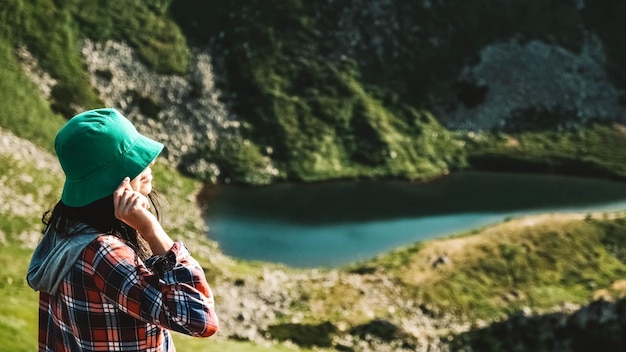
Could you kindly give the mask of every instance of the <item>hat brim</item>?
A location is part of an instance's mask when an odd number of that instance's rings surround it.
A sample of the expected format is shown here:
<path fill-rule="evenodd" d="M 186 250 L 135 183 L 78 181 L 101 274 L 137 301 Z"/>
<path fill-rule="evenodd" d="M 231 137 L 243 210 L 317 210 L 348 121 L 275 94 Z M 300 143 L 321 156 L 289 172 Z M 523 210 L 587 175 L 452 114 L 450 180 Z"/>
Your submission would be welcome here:
<path fill-rule="evenodd" d="M 165 145 L 140 134 L 134 145 L 124 154 L 119 157 L 109 164 L 99 172 L 88 178 L 75 181 L 66 179 L 63 190 L 61 200 L 65 205 L 73 207 L 81 207 L 108 196 L 111 196 L 126 176 L 132 180 L 136 177 L 152 163 L 161 152 Z"/>

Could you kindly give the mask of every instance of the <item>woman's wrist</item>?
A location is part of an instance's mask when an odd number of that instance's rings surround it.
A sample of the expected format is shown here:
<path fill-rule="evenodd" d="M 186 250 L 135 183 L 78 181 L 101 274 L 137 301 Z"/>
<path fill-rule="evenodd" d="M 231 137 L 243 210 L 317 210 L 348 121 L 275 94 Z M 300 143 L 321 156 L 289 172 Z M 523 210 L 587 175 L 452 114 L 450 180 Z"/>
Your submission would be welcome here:
<path fill-rule="evenodd" d="M 150 224 L 142 228 L 137 230 L 139 233 L 148 244 L 153 254 L 158 255 L 162 255 L 166 253 L 173 246 L 174 242 L 167 234 L 158 221 L 155 218 Z"/>

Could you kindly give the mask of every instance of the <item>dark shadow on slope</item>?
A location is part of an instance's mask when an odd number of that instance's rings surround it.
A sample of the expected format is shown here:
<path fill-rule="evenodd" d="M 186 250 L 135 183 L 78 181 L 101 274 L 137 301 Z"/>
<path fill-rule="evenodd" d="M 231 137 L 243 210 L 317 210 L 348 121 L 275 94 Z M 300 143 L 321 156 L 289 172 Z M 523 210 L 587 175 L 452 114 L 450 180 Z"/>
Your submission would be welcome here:
<path fill-rule="evenodd" d="M 206 206 L 207 216 L 231 216 L 301 223 L 322 223 L 363 222 L 390 219 L 463 213 L 477 213 L 482 212 L 507 213 L 532 209 L 536 210 L 569 207 L 582 207 L 598 204 L 626 201 L 626 183 L 595 179 L 557 176 L 467 172 L 454 174 L 444 178 L 426 183 L 414 183 L 396 180 L 378 181 L 338 181 L 309 184 L 293 184 L 289 183 L 258 187 L 230 186 L 206 186 L 202 201 Z"/>
<path fill-rule="evenodd" d="M 593 302 L 570 315 L 563 313 L 554 313 L 545 315 L 529 317 L 522 315 L 516 315 L 505 321 L 496 323 L 482 329 L 474 330 L 455 336 L 451 345 L 451 351 L 479 351 L 483 352 L 498 351 L 568 351 L 577 352 L 592 351 L 615 352 L 626 350 L 626 298 L 613 303 L 602 300 Z"/>

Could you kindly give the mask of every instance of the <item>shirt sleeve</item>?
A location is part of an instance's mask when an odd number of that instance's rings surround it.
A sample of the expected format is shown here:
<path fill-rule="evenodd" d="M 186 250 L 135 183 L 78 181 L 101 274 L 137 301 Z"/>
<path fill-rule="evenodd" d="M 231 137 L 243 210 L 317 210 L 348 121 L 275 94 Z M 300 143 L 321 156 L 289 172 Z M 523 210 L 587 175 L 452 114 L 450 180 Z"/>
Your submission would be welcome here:
<path fill-rule="evenodd" d="M 144 263 L 138 258 L 133 250 L 117 237 L 110 235 L 99 237 L 92 245 L 99 246 L 91 258 L 85 258 L 93 263 L 93 276 L 96 287 L 115 305 L 123 312 L 138 319 L 155 324 L 168 329 L 189 335 L 206 337 L 214 334 L 218 328 L 218 320 L 214 308 L 214 297 L 201 267 L 181 242 L 176 242 L 164 256 L 152 257 Z"/>

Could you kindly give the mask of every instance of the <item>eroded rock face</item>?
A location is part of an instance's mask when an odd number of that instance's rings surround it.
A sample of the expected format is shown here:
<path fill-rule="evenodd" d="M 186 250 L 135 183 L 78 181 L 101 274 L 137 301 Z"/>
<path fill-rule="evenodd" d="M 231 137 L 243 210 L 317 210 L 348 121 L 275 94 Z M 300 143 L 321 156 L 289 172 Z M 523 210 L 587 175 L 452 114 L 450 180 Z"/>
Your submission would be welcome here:
<path fill-rule="evenodd" d="M 567 115 L 558 117 L 565 126 L 581 124 L 593 120 L 624 120 L 626 116 L 626 109 L 618 103 L 622 92 L 611 83 L 604 70 L 605 60 L 603 46 L 595 36 L 589 35 L 580 53 L 571 52 L 559 46 L 547 44 L 537 40 L 526 43 L 521 43 L 513 39 L 508 42 L 491 44 L 481 51 L 479 63 L 473 66 L 465 66 L 457 81 L 465 83 L 458 93 L 460 103 L 450 109 L 438 108 L 438 115 L 448 127 L 469 130 L 479 130 L 511 127 L 525 118 L 525 111 L 540 117 L 542 113 Z M 551 124 L 547 121 L 534 121 L 536 125 Z"/>
<path fill-rule="evenodd" d="M 51 97 L 53 87 L 56 85 L 57 81 L 53 78 L 44 70 L 40 67 L 38 61 L 25 46 L 21 46 L 16 49 L 15 53 L 21 65 L 23 71 L 32 82 L 35 83 L 41 94 L 46 99 L 50 99 Z"/>
<path fill-rule="evenodd" d="M 602 37 L 594 17 L 608 12 L 609 6 L 586 3 L 580 0 L 543 6 L 515 0 L 507 0 L 496 3 L 461 3 L 428 0 L 403 3 L 386 0 L 369 1 L 366 5 L 354 0 L 338 3 L 332 1 L 318 2 L 319 14 L 334 16 L 327 32 L 330 59 L 352 58 L 362 67 L 373 72 L 368 78 L 409 98 L 429 96 L 430 107 L 445 126 L 455 130 L 526 130 L 537 127 L 575 127 L 591 120 L 625 121 L 624 86 L 617 87 L 607 69 L 620 63 L 606 59 L 617 50 L 604 46 L 613 44 Z M 530 117 L 532 121 L 522 121 Z"/>
<path fill-rule="evenodd" d="M 163 155 L 171 165 L 181 166 L 196 173 L 208 173 L 208 179 L 219 174 L 218 166 L 204 162 L 195 155 L 201 150 L 213 150 L 221 137 L 238 135 L 240 124 L 219 100 L 220 92 L 215 86 L 211 58 L 207 52 L 196 51 L 192 54 L 189 73 L 185 77 L 173 75 L 157 74 L 142 64 L 128 45 L 118 42 L 97 43 L 85 40 L 82 51 L 88 69 L 91 74 L 91 84 L 100 92 L 100 97 L 107 106 L 119 108 L 137 127 L 139 131 L 160 141 L 166 145 Z"/>

